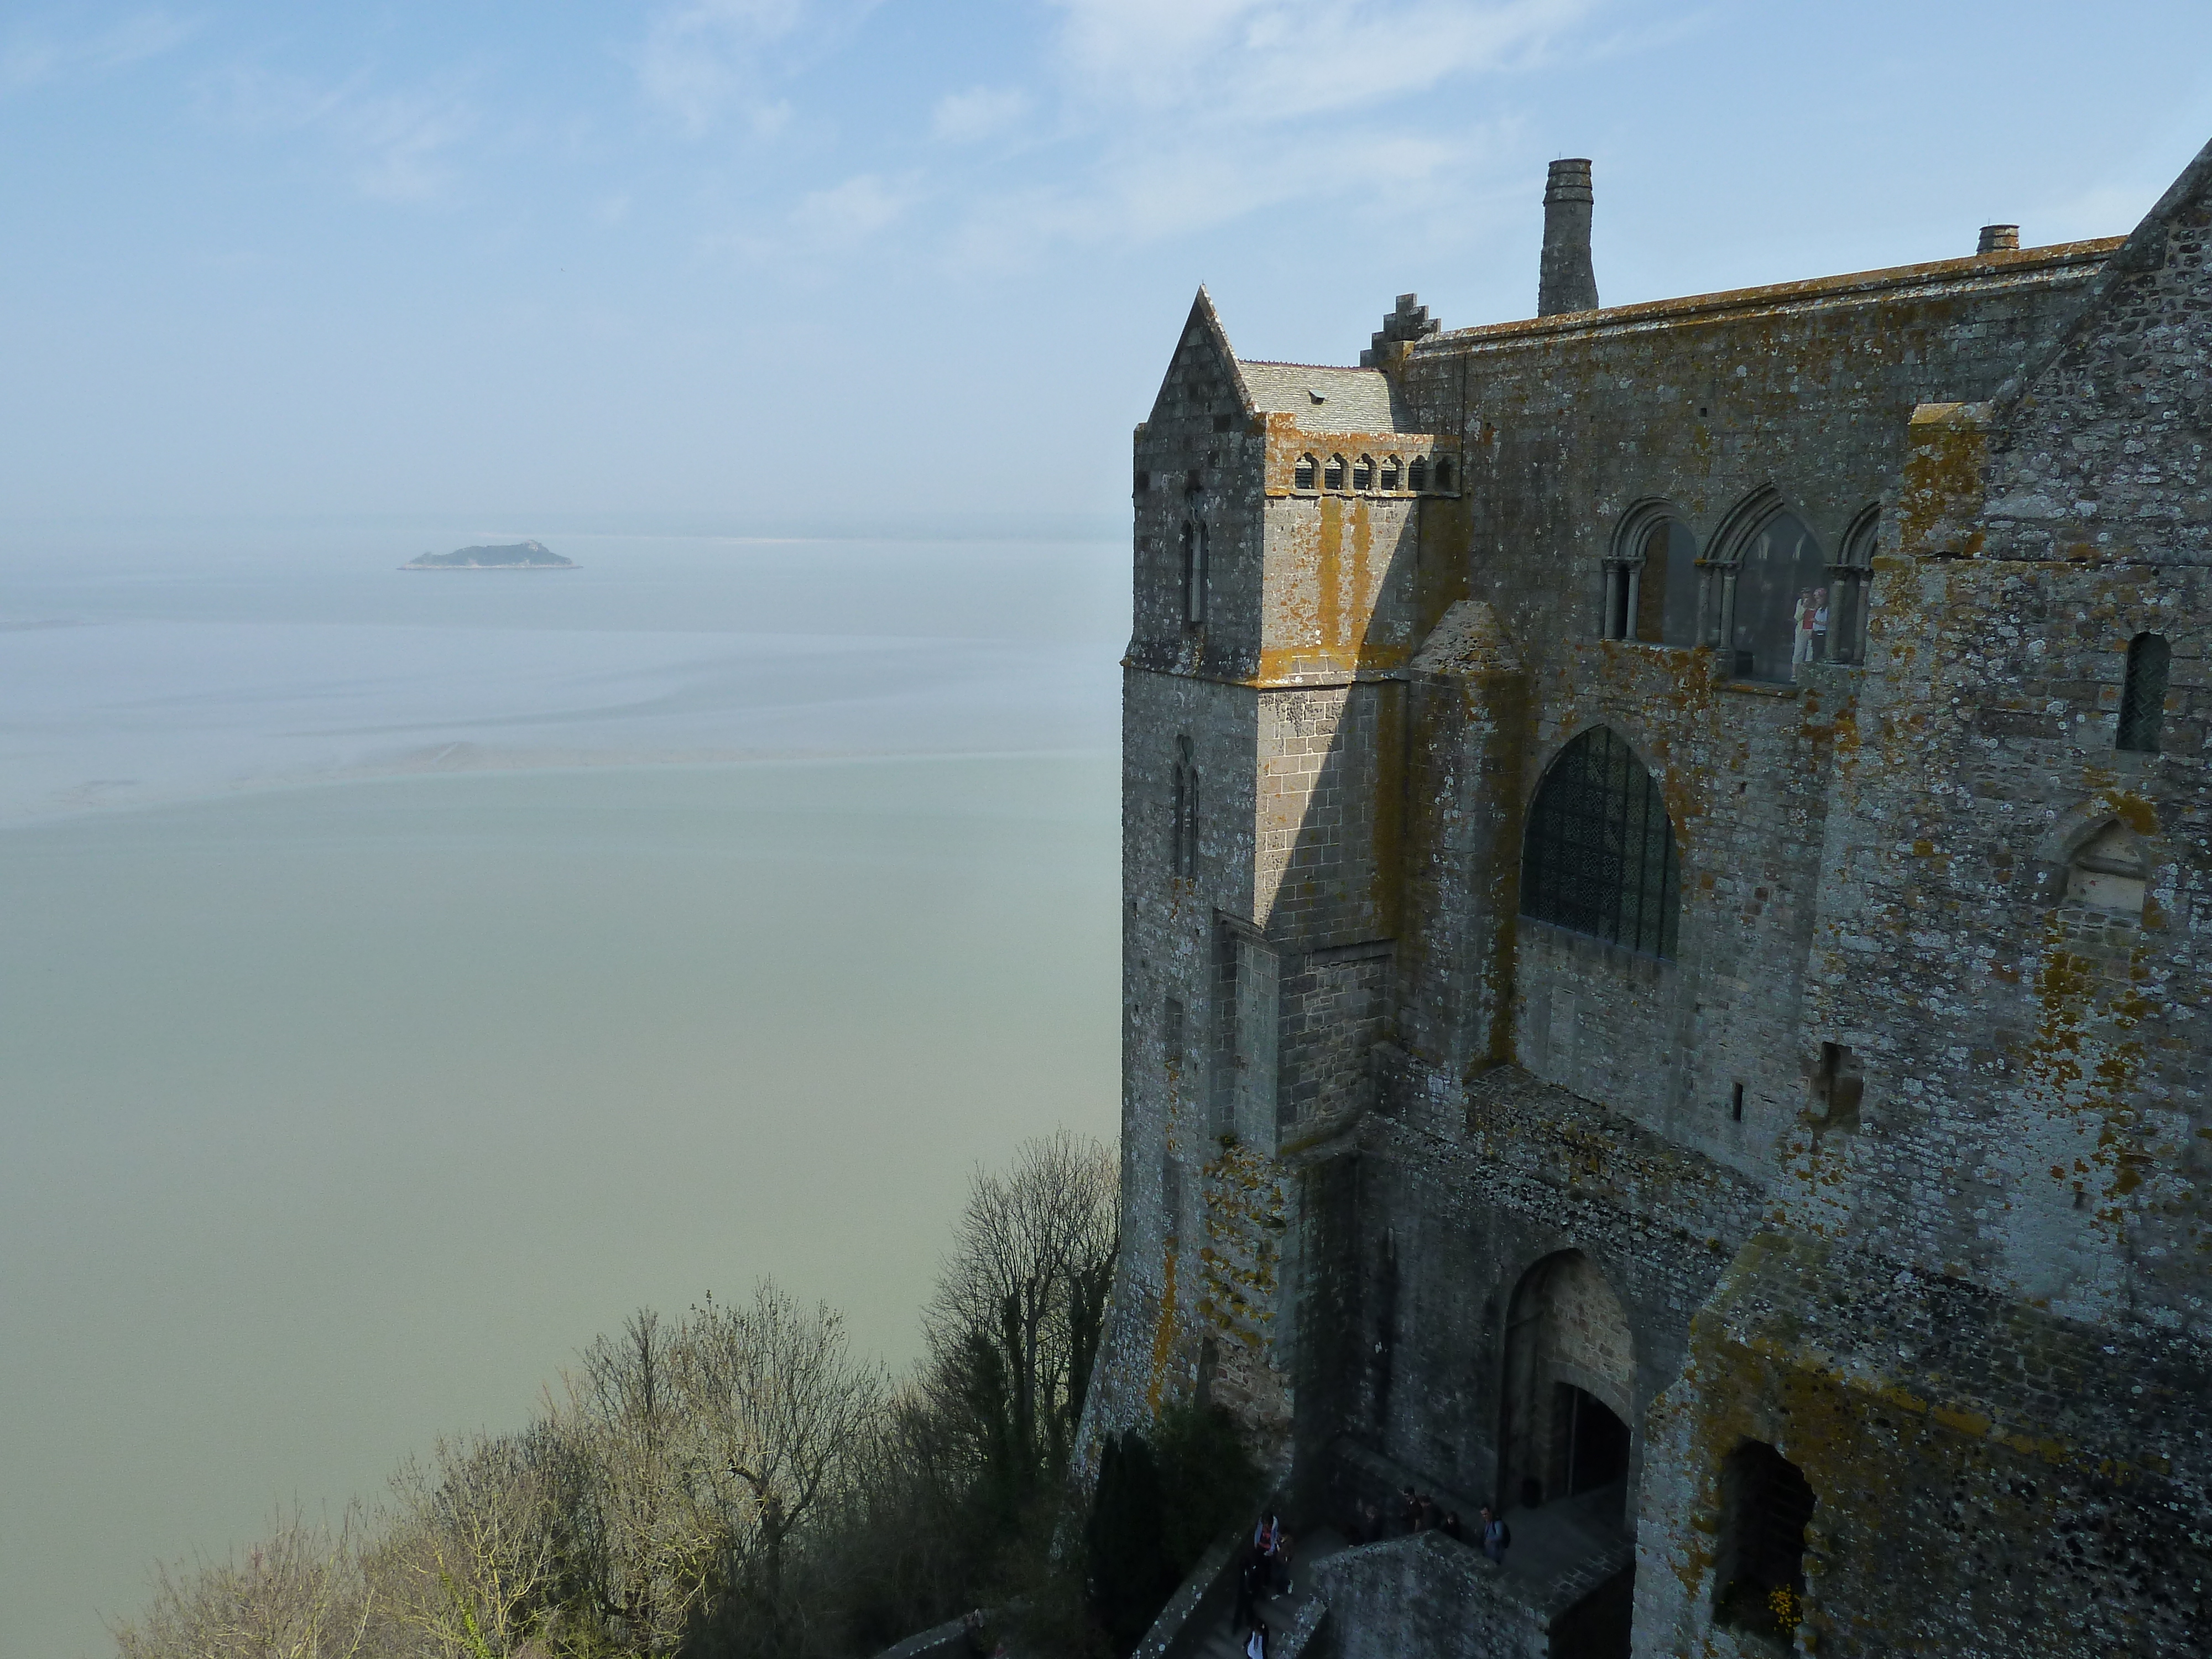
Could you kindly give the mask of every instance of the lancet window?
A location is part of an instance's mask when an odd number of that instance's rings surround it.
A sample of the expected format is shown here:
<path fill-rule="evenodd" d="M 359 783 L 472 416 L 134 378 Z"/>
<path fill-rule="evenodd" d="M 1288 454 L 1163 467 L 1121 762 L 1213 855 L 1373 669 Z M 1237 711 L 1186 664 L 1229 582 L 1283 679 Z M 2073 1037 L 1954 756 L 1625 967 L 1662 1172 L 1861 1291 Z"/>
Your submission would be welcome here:
<path fill-rule="evenodd" d="M 2170 648 L 2164 636 L 2147 631 L 2134 637 L 2128 649 L 2116 738 L 2116 748 L 2139 752 L 2157 752 L 2160 747 L 2162 717 L 2170 667 Z"/>
<path fill-rule="evenodd" d="M 1193 519 L 1183 523 L 1181 539 L 1182 585 L 1185 622 L 1194 626 L 1205 622 L 1208 573 L 1208 533 L 1204 522 Z"/>

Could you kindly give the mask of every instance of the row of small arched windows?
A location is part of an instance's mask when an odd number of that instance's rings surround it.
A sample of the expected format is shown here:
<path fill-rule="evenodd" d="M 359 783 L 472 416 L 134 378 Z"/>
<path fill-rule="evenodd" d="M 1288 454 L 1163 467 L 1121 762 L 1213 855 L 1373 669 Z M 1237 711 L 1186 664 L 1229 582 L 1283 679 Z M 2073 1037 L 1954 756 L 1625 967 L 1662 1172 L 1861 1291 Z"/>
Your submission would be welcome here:
<path fill-rule="evenodd" d="M 1451 490 L 1454 471 L 1450 456 L 1415 456 L 1407 463 L 1394 453 L 1379 459 L 1364 453 L 1348 461 L 1341 453 L 1331 454 L 1324 460 L 1311 453 L 1299 456 L 1293 468 L 1293 488 L 1298 491 L 1364 492 L 1441 492 Z"/>
<path fill-rule="evenodd" d="M 1878 510 L 1870 506 L 1852 519 L 1838 558 L 1831 561 L 1809 528 L 1770 487 L 1755 493 L 1725 518 L 1701 555 L 1697 537 L 1668 503 L 1648 500 L 1625 514 L 1606 559 L 1601 636 L 1678 646 L 1705 645 L 1723 650 L 1726 672 L 1740 679 L 1788 683 L 1802 664 L 1818 661 L 1859 663 L 1864 649 L 1867 590 L 1879 526 Z"/>

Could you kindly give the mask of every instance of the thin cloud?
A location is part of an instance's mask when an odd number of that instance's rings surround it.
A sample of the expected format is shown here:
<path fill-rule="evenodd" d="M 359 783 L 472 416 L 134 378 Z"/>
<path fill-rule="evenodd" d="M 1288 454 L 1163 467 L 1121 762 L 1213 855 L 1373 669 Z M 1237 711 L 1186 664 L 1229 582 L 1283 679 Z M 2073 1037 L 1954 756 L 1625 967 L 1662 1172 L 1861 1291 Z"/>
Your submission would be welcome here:
<path fill-rule="evenodd" d="M 249 67 L 238 67 L 210 82 L 210 104 L 220 118 L 248 131 L 319 134 L 332 146 L 352 186 L 364 197 L 390 202 L 425 203 L 445 199 L 454 194 L 460 175 L 453 151 L 481 125 L 465 80 L 452 77 L 411 87 L 379 90 L 366 70 L 332 84 Z"/>
<path fill-rule="evenodd" d="M 976 88 L 965 92 L 949 94 L 939 100 L 933 112 L 932 129 L 934 137 L 950 143 L 970 143 L 1002 134 L 1019 123 L 1030 109 L 1030 96 L 1018 88 Z"/>
<path fill-rule="evenodd" d="M 649 101 L 668 112 L 690 137 L 702 137 L 732 110 L 758 133 L 772 132 L 789 119 L 791 106 L 770 89 L 779 76 L 772 51 L 799 36 L 803 22 L 811 30 L 820 25 L 805 0 L 690 0 L 655 15 L 635 59 L 640 88 Z"/>
<path fill-rule="evenodd" d="M 101 30 L 66 37 L 27 29 L 17 30 L 0 49 L 0 94 L 57 82 L 94 77 L 126 68 L 173 50 L 191 34 L 194 25 L 161 10 L 134 13 Z"/>
<path fill-rule="evenodd" d="M 1450 82 L 1520 70 L 1557 50 L 1599 9 L 1598 0 L 1398 1 L 1355 5 L 1345 0 L 1054 0 L 1063 18 L 1051 55 L 1058 97 L 1056 151 L 1073 163 L 1059 180 L 974 194 L 948 236 L 947 256 L 957 267 L 1025 264 L 1054 243 L 1145 242 L 1196 233 L 1327 190 L 1346 210 L 1370 218 L 1434 210 L 1436 193 L 1498 144 L 1497 125 L 1461 118 L 1442 127 L 1406 116 L 1405 101 Z"/>
<path fill-rule="evenodd" d="M 1056 54 L 1069 87 L 1096 103 L 1145 116 L 1170 116 L 1216 126 L 1257 122 L 1272 126 L 1425 90 L 1454 77 L 1510 68 L 1535 58 L 1559 34 L 1583 21 L 1596 9 L 1596 0 L 1493 0 L 1490 4 L 1422 0 L 1359 3 L 1355 0 L 1055 0 L 1066 16 Z"/>

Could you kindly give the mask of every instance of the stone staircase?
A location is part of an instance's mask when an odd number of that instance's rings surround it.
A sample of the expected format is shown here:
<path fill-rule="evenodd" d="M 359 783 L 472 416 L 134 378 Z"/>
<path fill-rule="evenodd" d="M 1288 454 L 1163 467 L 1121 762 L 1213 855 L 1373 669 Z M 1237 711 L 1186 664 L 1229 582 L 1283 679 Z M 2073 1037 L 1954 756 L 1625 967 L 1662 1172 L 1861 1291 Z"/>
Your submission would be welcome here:
<path fill-rule="evenodd" d="M 1310 1632 L 1323 1607 L 1310 1589 L 1310 1569 L 1347 1547 L 1344 1538 L 1333 1529 L 1322 1528 L 1294 1537 L 1293 1571 L 1289 1591 L 1264 1596 L 1257 1604 L 1258 1614 L 1269 1631 L 1269 1659 L 1290 1659 L 1303 1642 L 1293 1643 L 1302 1627 Z M 1190 1633 L 1182 1651 L 1192 1659 L 1245 1659 L 1245 1641 L 1249 1631 L 1234 1626 L 1233 1607 L 1210 1620 L 1208 1627 Z"/>

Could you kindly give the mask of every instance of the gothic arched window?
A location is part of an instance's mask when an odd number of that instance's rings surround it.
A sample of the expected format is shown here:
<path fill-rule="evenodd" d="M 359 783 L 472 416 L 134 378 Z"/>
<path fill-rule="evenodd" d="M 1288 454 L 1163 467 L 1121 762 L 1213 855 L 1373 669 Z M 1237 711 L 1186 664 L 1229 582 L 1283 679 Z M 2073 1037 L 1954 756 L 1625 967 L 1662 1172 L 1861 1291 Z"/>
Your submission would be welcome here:
<path fill-rule="evenodd" d="M 1427 458 L 1417 455 L 1410 463 L 1407 488 L 1414 492 L 1423 492 L 1427 489 L 1429 479 L 1429 465 Z"/>
<path fill-rule="evenodd" d="M 1340 454 L 1331 456 L 1327 463 L 1324 473 L 1325 488 L 1334 492 L 1345 489 L 1346 470 L 1345 458 Z"/>
<path fill-rule="evenodd" d="M 1439 455 L 1435 459 L 1433 471 L 1434 486 L 1440 492 L 1450 490 L 1452 484 L 1453 467 L 1449 457 Z"/>
<path fill-rule="evenodd" d="M 1826 636 L 1826 652 L 1830 661 L 1854 665 L 1864 663 L 1869 600 L 1872 574 L 1872 562 L 1879 535 L 1879 507 L 1865 508 L 1846 531 L 1838 562 L 1830 568 L 1832 620 Z"/>
<path fill-rule="evenodd" d="M 1373 457 L 1362 453 L 1354 462 L 1352 472 L 1352 487 L 1356 491 L 1370 491 L 1374 487 L 1376 468 Z"/>
<path fill-rule="evenodd" d="M 2156 752 L 2160 749 L 2160 730 L 2170 665 L 2170 648 L 2163 635 L 2148 632 L 2136 635 L 2128 648 L 2115 746 L 2123 750 Z"/>
<path fill-rule="evenodd" d="M 1386 491 L 1395 491 L 1400 489 L 1402 472 L 1401 462 L 1398 456 L 1392 455 L 1386 458 L 1382 465 L 1380 488 Z"/>
<path fill-rule="evenodd" d="M 1313 490 L 1316 487 L 1318 470 L 1316 457 L 1310 453 L 1300 456 L 1294 466 L 1293 488 L 1299 490 Z"/>
<path fill-rule="evenodd" d="M 1566 745 L 1546 774 L 1530 810 L 1524 841 L 1520 907 L 1521 915 L 1664 958 L 1675 955 L 1679 904 L 1678 860 L 1673 833 L 1658 787 L 1626 744 L 1607 726 L 1587 731 Z"/>

